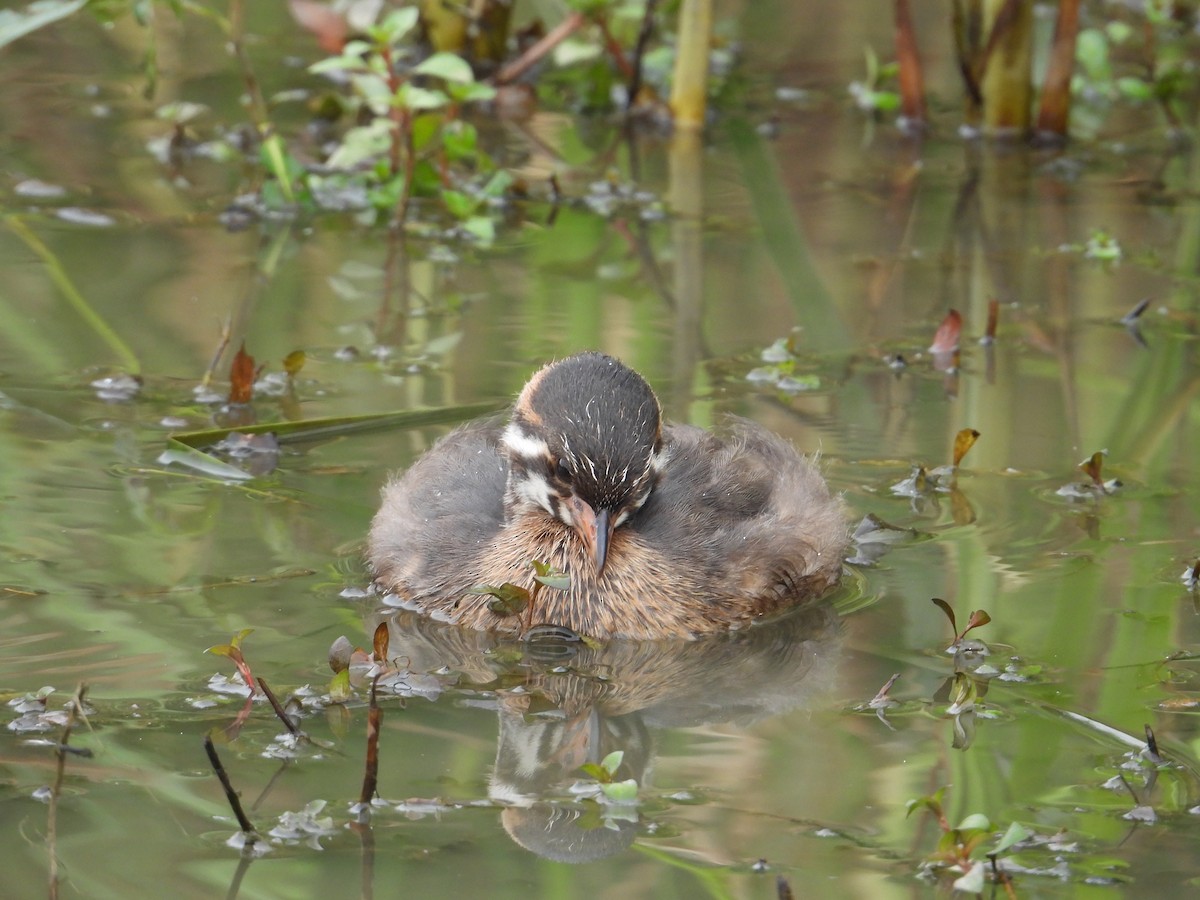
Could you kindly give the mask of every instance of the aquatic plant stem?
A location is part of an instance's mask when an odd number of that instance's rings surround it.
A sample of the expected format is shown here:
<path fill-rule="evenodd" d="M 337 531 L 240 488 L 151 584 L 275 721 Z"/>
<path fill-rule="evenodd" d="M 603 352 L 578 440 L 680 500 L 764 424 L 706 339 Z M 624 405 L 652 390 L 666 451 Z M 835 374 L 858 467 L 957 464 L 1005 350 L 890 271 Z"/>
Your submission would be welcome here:
<path fill-rule="evenodd" d="M 281 140 L 272 125 L 261 89 L 244 47 L 244 9 L 242 0 L 230 0 L 229 17 L 229 43 L 241 71 L 246 90 L 248 110 L 261 140 L 264 154 L 269 168 L 279 185 L 281 192 L 288 203 L 295 203 L 295 193 L 287 163 L 286 151 Z"/>
<path fill-rule="evenodd" d="M 678 48 L 673 72 L 670 105 L 676 127 L 687 128 L 702 128 L 705 120 L 707 95 L 707 79 L 712 26 L 712 0 L 683 0 L 678 17 Z"/>
<path fill-rule="evenodd" d="M 18 218 L 14 216 L 6 219 L 7 226 L 16 235 L 43 261 L 52 280 L 68 302 L 101 339 L 118 355 L 129 374 L 139 377 L 141 369 L 139 361 L 131 349 L 97 312 L 91 306 L 76 287 L 56 255 Z"/>

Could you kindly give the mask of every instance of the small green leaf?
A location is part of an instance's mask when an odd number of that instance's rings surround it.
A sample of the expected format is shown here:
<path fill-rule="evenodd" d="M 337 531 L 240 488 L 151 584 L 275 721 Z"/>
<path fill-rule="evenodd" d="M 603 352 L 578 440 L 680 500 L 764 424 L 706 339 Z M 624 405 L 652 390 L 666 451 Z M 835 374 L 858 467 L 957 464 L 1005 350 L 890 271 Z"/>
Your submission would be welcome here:
<path fill-rule="evenodd" d="M 450 82 L 465 84 L 474 82 L 474 75 L 470 66 L 464 59 L 454 53 L 446 52 L 438 52 L 425 59 L 412 70 L 415 74 L 431 76 Z"/>
<path fill-rule="evenodd" d="M 975 862 L 966 873 L 953 882 L 954 890 L 969 894 L 981 894 L 985 886 L 985 865 L 981 862 Z"/>
<path fill-rule="evenodd" d="M 601 785 L 601 790 L 609 800 L 615 803 L 631 803 L 636 801 L 638 792 L 637 782 L 632 778 L 618 782 L 612 782 Z"/>
<path fill-rule="evenodd" d="M 492 100 L 496 97 L 497 93 L 496 89 L 488 84 L 480 82 L 473 82 L 466 84 L 448 82 L 446 86 L 447 92 L 459 103 L 478 102 L 484 102 Z"/>
<path fill-rule="evenodd" d="M 530 602 L 529 591 L 522 587 L 508 582 L 498 586 L 484 585 L 478 585 L 470 589 L 468 593 L 488 595 L 494 598 L 488 605 L 491 611 L 503 617 L 514 615 L 524 610 Z"/>
<path fill-rule="evenodd" d="M 448 189 L 442 191 L 441 195 L 443 203 L 448 211 L 458 219 L 466 219 L 473 214 L 478 204 L 475 199 L 459 191 Z"/>
<path fill-rule="evenodd" d="M 623 761 L 623 751 L 617 750 L 611 752 L 604 757 L 600 764 L 605 771 L 612 775 L 616 773 Z"/>
<path fill-rule="evenodd" d="M 500 198 L 512 185 L 514 180 L 512 174 L 505 170 L 497 170 L 491 177 L 481 190 L 482 195 L 489 198 Z"/>
<path fill-rule="evenodd" d="M 993 850 L 991 854 L 996 855 L 1002 853 L 1016 844 L 1028 839 L 1031 836 L 1029 831 L 1019 823 L 1014 821 L 1010 825 Z"/>
<path fill-rule="evenodd" d="M 404 6 L 390 13 L 383 20 L 372 32 L 389 45 L 395 45 L 407 35 L 416 25 L 419 19 L 419 9 L 415 6 Z"/>
<path fill-rule="evenodd" d="M 986 815 L 979 813 L 971 814 L 964 818 L 956 828 L 960 831 L 966 831 L 977 830 L 990 831 L 992 826 Z"/>
<path fill-rule="evenodd" d="M 586 763 L 579 767 L 586 774 L 601 783 L 606 783 L 611 780 L 611 776 L 601 765 L 594 763 Z"/>
<path fill-rule="evenodd" d="M 495 223 L 489 216 L 475 215 L 465 220 L 461 225 L 462 230 L 473 237 L 481 244 L 487 246 L 493 244 L 495 237 Z"/>
<path fill-rule="evenodd" d="M 421 88 L 407 82 L 400 87 L 395 96 L 396 105 L 411 110 L 424 110 L 437 109 L 443 107 L 449 103 L 449 98 L 443 91 Z"/>

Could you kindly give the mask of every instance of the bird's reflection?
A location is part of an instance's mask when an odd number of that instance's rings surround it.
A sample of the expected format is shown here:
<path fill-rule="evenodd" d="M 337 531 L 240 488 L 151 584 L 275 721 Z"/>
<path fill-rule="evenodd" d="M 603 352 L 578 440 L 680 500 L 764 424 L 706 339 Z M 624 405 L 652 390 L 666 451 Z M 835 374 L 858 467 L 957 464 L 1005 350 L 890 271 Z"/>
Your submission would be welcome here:
<path fill-rule="evenodd" d="M 379 610 L 368 624 L 371 630 L 385 620 L 389 626 L 391 658 L 406 658 L 412 671 L 452 670 L 462 685 L 494 691 L 499 720 L 496 760 L 488 785 L 490 799 L 503 807 L 501 822 L 514 841 L 540 856 L 557 861 L 584 862 L 610 856 L 631 844 L 640 829 L 635 807 L 622 810 L 580 802 L 569 789 L 583 777 L 580 768 L 588 763 L 598 764 L 613 750 L 624 752 L 618 778 L 631 778 L 645 788 L 654 758 L 654 729 L 718 723 L 746 724 L 790 710 L 813 705 L 828 693 L 835 679 L 841 629 L 835 608 L 823 603 L 795 610 L 777 621 L 692 642 L 613 642 L 603 646 L 558 640 L 502 640 L 486 633 L 439 624 L 407 611 Z"/>

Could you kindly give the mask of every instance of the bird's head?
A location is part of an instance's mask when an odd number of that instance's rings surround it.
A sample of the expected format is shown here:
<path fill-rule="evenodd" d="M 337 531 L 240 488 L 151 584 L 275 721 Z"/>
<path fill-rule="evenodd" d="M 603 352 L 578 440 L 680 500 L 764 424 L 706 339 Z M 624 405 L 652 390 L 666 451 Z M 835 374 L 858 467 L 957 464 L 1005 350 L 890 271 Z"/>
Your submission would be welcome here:
<path fill-rule="evenodd" d="M 540 509 L 574 529 L 591 553 L 599 575 L 603 572 L 613 531 L 627 521 L 647 501 L 661 470 L 664 459 L 660 406 L 651 388 L 640 375 L 612 357 L 598 353 L 584 353 L 547 365 L 533 375 L 520 393 L 501 441 L 509 463 L 506 503 L 511 514 Z"/>

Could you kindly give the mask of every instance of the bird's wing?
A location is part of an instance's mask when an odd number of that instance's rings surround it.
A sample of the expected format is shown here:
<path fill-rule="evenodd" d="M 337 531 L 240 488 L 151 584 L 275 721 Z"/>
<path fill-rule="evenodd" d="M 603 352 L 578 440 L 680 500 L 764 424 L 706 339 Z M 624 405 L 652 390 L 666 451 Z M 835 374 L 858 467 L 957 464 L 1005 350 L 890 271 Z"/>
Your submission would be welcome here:
<path fill-rule="evenodd" d="M 368 556 L 378 581 L 386 588 L 408 594 L 414 585 L 434 586 L 463 577 L 484 546 L 491 542 L 504 520 L 503 499 L 508 469 L 497 444 L 502 423 L 494 419 L 468 424 L 448 434 L 403 473 L 391 479 L 383 489 L 381 506 L 373 521 L 368 542 Z"/>
<path fill-rule="evenodd" d="M 802 590 L 805 583 L 834 582 L 840 572 L 847 536 L 841 501 L 831 494 L 816 466 L 788 443 L 756 423 L 733 418 L 716 434 L 688 425 L 669 425 L 665 435 L 670 454 L 663 477 L 632 524 L 646 542 L 666 554 L 695 561 L 707 577 L 728 584 L 740 584 L 747 594 L 774 593 Z"/>

